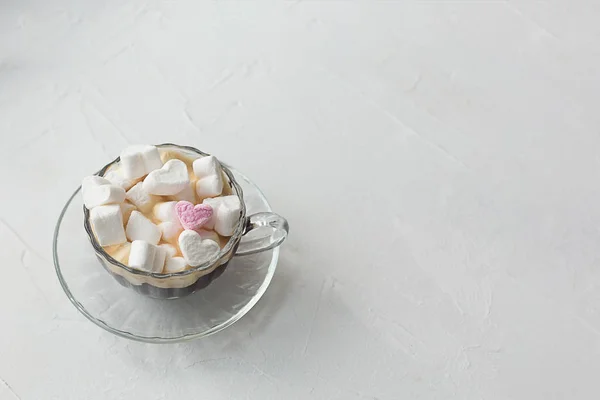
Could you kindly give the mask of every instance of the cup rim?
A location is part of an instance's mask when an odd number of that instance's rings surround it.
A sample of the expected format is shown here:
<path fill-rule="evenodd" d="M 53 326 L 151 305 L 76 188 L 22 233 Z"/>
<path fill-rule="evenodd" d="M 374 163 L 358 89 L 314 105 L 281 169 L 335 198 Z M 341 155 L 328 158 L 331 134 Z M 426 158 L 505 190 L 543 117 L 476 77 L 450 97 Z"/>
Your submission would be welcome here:
<path fill-rule="evenodd" d="M 204 263 L 193 267 L 187 270 L 165 274 L 161 273 L 148 272 L 132 268 L 120 262 L 107 253 L 99 244 L 93 232 L 89 218 L 89 211 L 83 204 L 84 216 L 84 227 L 91 243 L 97 255 L 114 265 L 123 269 L 132 274 L 150 277 L 160 279 L 164 279 L 174 277 L 181 277 L 212 268 L 223 256 L 229 254 L 245 232 L 246 208 L 243 197 L 243 191 L 241 187 L 234 177 L 232 172 L 225 163 L 220 162 L 223 171 L 226 175 L 233 190 L 240 200 L 241 208 L 240 216 L 237 227 L 225 246 L 216 254 L 210 259 Z M 173 147 L 189 151 L 205 157 L 211 155 L 209 154 L 190 146 L 185 146 L 172 143 L 163 143 L 154 146 L 161 148 Z M 120 162 L 120 156 L 107 164 L 93 175 L 102 177 L 110 167 Z"/>

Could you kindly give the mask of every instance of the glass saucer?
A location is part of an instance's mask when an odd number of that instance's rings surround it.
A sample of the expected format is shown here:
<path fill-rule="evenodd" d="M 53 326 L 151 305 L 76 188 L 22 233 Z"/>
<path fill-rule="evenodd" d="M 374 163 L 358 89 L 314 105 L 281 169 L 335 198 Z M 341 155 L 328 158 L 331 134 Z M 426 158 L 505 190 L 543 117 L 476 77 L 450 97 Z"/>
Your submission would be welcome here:
<path fill-rule="evenodd" d="M 139 341 L 156 343 L 179 342 L 207 336 L 220 331 L 236 322 L 256 304 L 268 287 L 275 271 L 279 254 L 278 248 L 251 255 L 233 257 L 225 271 L 207 287 L 193 294 L 179 299 L 165 300 L 149 298 L 121 285 L 105 271 L 97 258 L 83 227 L 83 220 L 81 188 L 78 188 L 65 205 L 56 224 L 53 242 L 53 258 L 58 278 L 68 298 L 82 314 L 97 325 L 119 336 Z M 271 207 L 258 187 L 241 173 L 229 167 L 243 190 L 248 215 L 258 212 L 271 211 Z"/>

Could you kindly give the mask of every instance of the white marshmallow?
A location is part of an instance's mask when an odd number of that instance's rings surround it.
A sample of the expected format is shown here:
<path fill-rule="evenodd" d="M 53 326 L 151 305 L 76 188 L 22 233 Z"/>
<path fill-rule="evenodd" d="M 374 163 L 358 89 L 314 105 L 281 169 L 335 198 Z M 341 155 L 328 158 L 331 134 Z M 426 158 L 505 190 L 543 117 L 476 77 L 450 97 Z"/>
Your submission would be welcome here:
<path fill-rule="evenodd" d="M 211 175 L 199 179 L 196 183 L 196 193 L 198 197 L 202 199 L 211 197 L 215 197 L 220 195 L 223 189 L 223 181 L 221 175 Z"/>
<path fill-rule="evenodd" d="M 218 206 L 220 208 L 223 204 L 227 207 L 232 208 L 241 207 L 240 200 L 238 196 L 234 195 L 230 195 L 226 196 L 222 196 L 218 198 L 212 200 L 217 200 Z"/>
<path fill-rule="evenodd" d="M 218 233 L 223 236 L 232 236 L 239 222 L 240 216 L 241 207 L 238 200 L 237 204 L 224 203 L 219 207 L 216 218 L 215 223 L 214 230 Z M 232 196 L 237 200 L 237 196 Z"/>
<path fill-rule="evenodd" d="M 197 266 L 208 261 L 216 254 L 220 251 L 220 246 L 215 242 L 211 240 L 202 240 L 201 236 L 196 232 L 191 230 L 184 230 L 179 236 L 178 243 L 183 256 L 187 263 L 192 266 Z"/>
<path fill-rule="evenodd" d="M 131 248 L 131 244 L 130 242 L 126 242 L 121 245 L 120 245 L 118 249 L 111 253 L 112 257 L 116 260 L 122 263 L 127 265 Z"/>
<path fill-rule="evenodd" d="M 210 230 L 201 229 L 197 231 L 203 240 L 212 240 L 216 242 L 216 243 L 220 243 L 220 239 L 218 235 L 215 231 L 211 230 Z"/>
<path fill-rule="evenodd" d="M 154 206 L 153 211 L 154 216 L 162 222 L 158 225 L 162 233 L 162 236 L 165 241 L 171 241 L 176 238 L 183 229 L 177 216 L 175 209 L 177 202 L 175 201 L 168 202 L 164 202 L 158 203 Z"/>
<path fill-rule="evenodd" d="M 135 179 L 140 178 L 145 175 L 154 170 L 162 167 L 162 163 L 158 149 L 154 146 L 148 145 L 134 145 L 128 147 L 122 151 L 120 157 L 123 176 L 128 179 Z"/>
<path fill-rule="evenodd" d="M 210 220 L 205 223 L 202 228 L 206 230 L 213 230 L 216 220 L 216 215 L 218 208 L 221 203 L 221 198 L 223 197 L 219 197 L 215 198 L 207 198 L 201 203 L 210 205 L 213 209 L 213 215 Z"/>
<path fill-rule="evenodd" d="M 153 272 L 161 272 L 163 269 L 165 264 L 166 256 L 167 255 L 166 250 L 162 248 L 159 246 L 155 246 L 155 254 L 153 264 Z"/>
<path fill-rule="evenodd" d="M 189 176 L 186 165 L 182 160 L 173 159 L 166 162 L 162 168 L 150 172 L 143 182 L 146 192 L 157 195 L 173 195 L 182 191 L 190 184 Z"/>
<path fill-rule="evenodd" d="M 159 254 L 158 247 L 142 240 L 136 240 L 132 242 L 130 252 L 128 265 L 132 268 L 139 269 L 148 272 L 153 272 L 158 273 L 162 271 L 162 266 L 158 269 L 157 269 L 161 259 L 161 255 Z M 164 265 L 164 251 L 162 251 L 163 255 L 162 261 Z"/>
<path fill-rule="evenodd" d="M 123 227 L 122 215 L 120 206 L 116 204 L 94 207 L 90 212 L 90 221 L 98 243 L 102 246 L 106 246 L 124 243 L 127 239 Z"/>
<path fill-rule="evenodd" d="M 130 241 L 142 240 L 154 245 L 158 244 L 162 234 L 160 228 L 148 219 L 141 213 L 138 211 L 132 211 L 126 227 L 126 234 Z"/>
<path fill-rule="evenodd" d="M 194 160 L 193 164 L 193 169 L 195 176 L 199 179 L 196 183 L 196 193 L 199 197 L 201 199 L 209 197 L 214 197 L 220 195 L 223 189 L 223 183 L 222 170 L 219 161 L 213 156 L 207 156 Z"/>
<path fill-rule="evenodd" d="M 170 201 L 168 202 L 160 202 L 155 205 L 153 209 L 153 213 L 156 218 L 162 221 L 178 221 L 178 219 L 175 208 L 178 201 Z"/>
<path fill-rule="evenodd" d="M 132 187 L 126 194 L 126 198 L 134 204 L 141 211 L 145 213 L 151 210 L 155 203 L 159 201 L 159 198 L 146 192 L 143 187 L 142 182 L 140 182 Z"/>
<path fill-rule="evenodd" d="M 163 273 L 173 273 L 182 271 L 186 269 L 187 268 L 187 264 L 186 260 L 182 257 L 169 257 L 166 261 Z"/>
<path fill-rule="evenodd" d="M 125 198 L 123 189 L 117 186 L 111 184 L 111 182 L 101 177 L 95 176 L 88 176 L 82 180 L 82 196 L 86 208 L 91 209 L 97 206 L 109 204 L 121 203 Z"/>
<path fill-rule="evenodd" d="M 140 178 L 146 174 L 146 167 L 144 163 L 144 159 L 142 150 L 144 146 L 140 145 L 133 145 L 135 146 L 130 146 L 123 150 L 120 155 L 120 164 L 123 172 L 123 176 L 128 179 L 136 179 Z"/>
<path fill-rule="evenodd" d="M 124 202 L 120 204 L 120 205 L 123 217 L 123 223 L 127 225 L 127 223 L 132 211 L 136 210 L 136 208 L 133 204 L 126 202 Z"/>
<path fill-rule="evenodd" d="M 84 205 L 89 209 L 102 205 L 123 203 L 125 196 L 125 191 L 120 187 L 112 185 L 101 185 L 88 188 L 83 194 Z"/>
<path fill-rule="evenodd" d="M 196 183 L 195 181 L 193 182 L 189 182 L 191 183 L 185 187 L 182 191 L 171 196 L 172 199 L 176 201 L 188 201 L 195 204 L 196 202 L 196 198 L 195 189 Z"/>
<path fill-rule="evenodd" d="M 194 173 L 198 179 L 205 177 L 215 175 L 221 178 L 221 167 L 219 162 L 216 157 L 212 156 L 206 156 L 194 160 L 192 165 Z"/>
<path fill-rule="evenodd" d="M 166 251 L 167 258 L 171 257 L 175 257 L 176 253 L 177 253 L 177 249 L 173 246 L 169 244 L 161 244 L 157 246 L 161 248 Z"/>
<path fill-rule="evenodd" d="M 104 178 L 111 182 L 113 185 L 121 187 L 126 191 L 130 189 L 135 183 L 135 179 L 128 179 L 124 177 L 121 168 L 112 168 L 105 174 Z"/>
<path fill-rule="evenodd" d="M 155 170 L 161 168 L 163 165 L 158 148 L 154 146 L 146 146 L 143 152 L 144 164 L 146 168 L 146 173 L 150 173 L 150 172 Z"/>
<path fill-rule="evenodd" d="M 166 221 L 162 222 L 158 225 L 162 235 L 162 238 L 166 241 L 171 241 L 176 238 L 183 229 L 182 225 L 177 221 Z"/>
<path fill-rule="evenodd" d="M 219 234 L 223 236 L 232 236 L 239 221 L 241 206 L 239 199 L 236 195 L 231 195 L 229 196 L 225 196 L 204 200 L 202 204 L 207 204 L 213 207 L 213 216 L 209 222 L 204 226 L 207 227 L 214 224 L 214 230 Z"/>
<path fill-rule="evenodd" d="M 88 188 L 94 186 L 104 185 L 111 184 L 111 182 L 105 178 L 95 175 L 91 175 L 93 176 L 88 176 L 83 179 L 82 182 L 82 191 L 84 191 Z"/>

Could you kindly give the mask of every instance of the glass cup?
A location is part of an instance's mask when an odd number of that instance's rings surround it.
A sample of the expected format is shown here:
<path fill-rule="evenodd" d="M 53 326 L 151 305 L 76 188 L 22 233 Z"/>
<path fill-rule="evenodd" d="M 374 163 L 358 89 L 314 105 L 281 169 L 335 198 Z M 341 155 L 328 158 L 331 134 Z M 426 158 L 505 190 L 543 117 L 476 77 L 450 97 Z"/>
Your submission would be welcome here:
<path fill-rule="evenodd" d="M 144 295 L 162 299 L 172 299 L 186 296 L 207 286 L 222 274 L 232 257 L 257 253 L 279 246 L 286 238 L 290 227 L 286 219 L 274 213 L 268 212 L 262 212 L 247 216 L 242 189 L 227 166 L 221 163 L 222 169 L 231 188 L 232 194 L 238 196 L 242 207 L 236 229 L 224 247 L 218 253 L 205 263 L 180 272 L 170 273 L 152 273 L 132 268 L 114 259 L 99 244 L 91 228 L 89 210 L 83 205 L 84 217 L 84 227 L 98 258 L 105 269 L 109 273 L 122 285 Z M 191 147 L 166 143 L 156 146 L 161 149 L 173 150 L 192 159 L 209 155 L 199 150 Z M 104 176 L 106 172 L 120 161 L 119 157 L 99 170 L 95 175 Z"/>

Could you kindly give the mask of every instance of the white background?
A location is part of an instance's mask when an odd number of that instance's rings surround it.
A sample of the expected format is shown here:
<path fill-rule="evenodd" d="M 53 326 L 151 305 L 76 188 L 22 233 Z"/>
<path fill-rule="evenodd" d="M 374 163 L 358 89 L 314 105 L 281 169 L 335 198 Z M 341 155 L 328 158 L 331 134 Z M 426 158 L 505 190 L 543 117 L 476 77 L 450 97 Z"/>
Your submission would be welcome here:
<path fill-rule="evenodd" d="M 600 7 L 596 1 L 509 1 L 265 2 L 1 0 L 0 5 L 0 231 L 2 271 L 0 297 L 0 399 L 412 399 L 593 399 L 600 393 L 600 83 Z M 288 217 L 292 229 L 272 285 L 255 309 L 234 326 L 208 339 L 177 345 L 147 345 L 115 337 L 87 321 L 71 306 L 57 282 L 51 260 L 51 237 L 60 208 L 85 175 L 97 170 L 129 143 L 157 143 L 167 141 L 192 145 L 219 156 L 251 177 L 264 190 L 276 212 Z"/>

